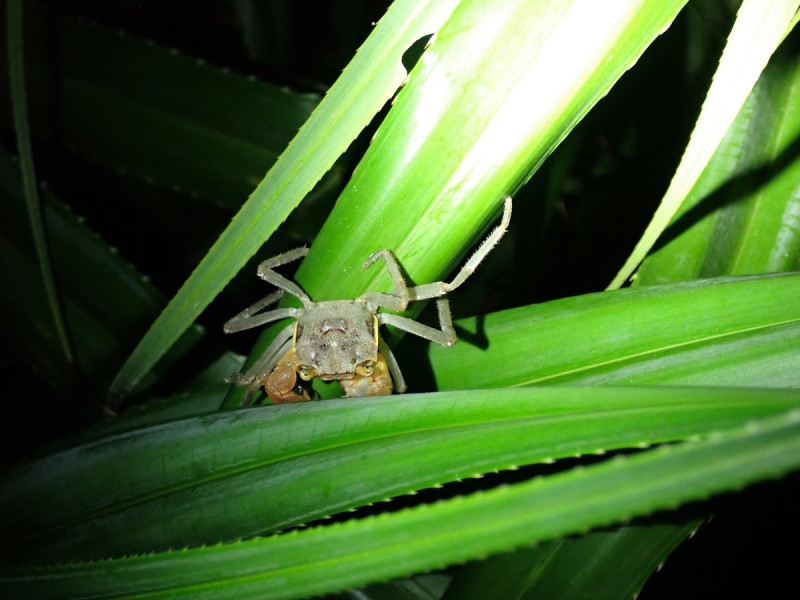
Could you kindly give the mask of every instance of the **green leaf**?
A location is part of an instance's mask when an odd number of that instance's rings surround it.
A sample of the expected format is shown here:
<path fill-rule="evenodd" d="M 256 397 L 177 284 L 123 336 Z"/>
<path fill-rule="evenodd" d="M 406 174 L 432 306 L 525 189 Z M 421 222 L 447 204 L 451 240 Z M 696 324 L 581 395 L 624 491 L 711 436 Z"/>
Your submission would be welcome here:
<path fill-rule="evenodd" d="M 771 60 L 705 169 L 665 233 L 663 243 L 644 261 L 634 281 L 638 286 L 712 276 L 783 271 L 800 269 L 800 184 L 800 161 L 797 156 L 797 145 L 800 134 L 800 115 L 796 109 L 800 84 L 800 63 L 797 59 L 798 42 L 792 38 L 781 46 Z"/>
<path fill-rule="evenodd" d="M 464 340 L 452 348 L 430 347 L 429 355 L 439 389 L 465 389 L 536 384 L 575 383 L 586 385 L 630 384 L 679 384 L 778 387 L 800 386 L 800 305 L 797 301 L 800 274 L 791 274 L 717 279 L 583 295 L 463 320 L 456 323 Z"/>
<path fill-rule="evenodd" d="M 401 63 L 402 55 L 415 40 L 437 29 L 452 9 L 452 2 L 399 0 L 392 6 L 318 107 L 231 223 L 140 342 L 116 377 L 111 390 L 112 396 L 118 397 L 131 393 L 149 371 L 202 311 L 274 231 L 328 170 L 333 163 L 396 90 L 406 75 Z"/>
<path fill-rule="evenodd" d="M 519 188 L 670 22 L 685 2 L 645 3 L 633 0 L 602 6 L 587 0 L 532 2 L 518 0 L 493 7 L 476 0 L 462 1 L 420 59 L 333 210 L 296 276 L 314 300 L 354 297 L 367 290 L 387 288 L 390 279 L 378 269 L 360 270 L 365 259 L 381 247 L 393 250 L 411 280 L 420 284 L 441 279 L 465 254 L 499 213 L 504 197 Z M 583 51 L 574 53 L 574 40 L 580 39 Z"/>
<path fill-rule="evenodd" d="M 64 140 L 71 150 L 91 160 L 158 185 L 199 195 L 233 210 L 238 209 L 319 102 L 318 95 L 297 93 L 190 58 L 172 49 L 141 40 L 121 32 L 69 16 L 49 14 L 40 3 L 30 3 L 26 35 L 33 133 L 45 140 Z"/>
<path fill-rule="evenodd" d="M 586 598 L 586 591 L 591 590 L 592 598 L 598 600 L 636 597 L 650 574 L 660 566 L 665 556 L 673 550 L 681 540 L 696 530 L 699 524 L 695 521 L 684 523 L 657 522 L 651 524 L 646 521 L 613 529 L 597 530 L 581 535 L 544 542 L 530 548 L 524 548 L 508 554 L 499 554 L 481 562 L 467 565 L 456 575 L 443 600 L 480 600 L 493 597 L 532 600 L 539 598 L 555 598 L 565 600 Z"/>
<path fill-rule="evenodd" d="M 65 309 L 74 337 L 75 351 L 81 373 L 98 398 L 109 384 L 115 369 L 124 361 L 125 353 L 143 324 L 154 317 L 165 302 L 164 296 L 46 188 L 42 194 L 44 217 L 54 258 L 53 266 L 59 281 Z M 12 157 L 0 150 L 0 195 L 4 200 L 0 205 L 0 240 L 3 250 L 0 254 L 0 274 L 6 286 L 0 298 L 1 316 L 4 331 L 15 347 L 55 388 L 66 394 L 86 393 L 70 365 L 59 359 L 59 344 L 50 325 L 43 287 L 39 282 L 37 265 L 33 260 L 32 244 L 23 213 L 22 186 L 19 166 Z M 152 376 L 158 376 L 201 339 L 201 330 L 196 326 L 187 331 Z M 205 345 L 207 351 L 222 353 L 223 349 Z"/>
<path fill-rule="evenodd" d="M 565 387 L 460 392 L 319 402 L 255 409 L 197 417 L 105 437 L 64 450 L 24 466 L 5 479 L 0 495 L 4 554 L 59 561 L 72 557 L 92 558 L 210 543 L 277 531 L 355 507 L 460 478 L 558 458 L 686 438 L 742 423 L 745 419 L 773 414 L 797 405 L 798 394 L 784 391 L 672 388 L 572 388 Z"/>
<path fill-rule="evenodd" d="M 716 434 L 702 441 L 682 443 L 506 487 L 363 520 L 228 545 L 111 560 L 23 569 L 2 569 L 0 583 L 13 598 L 48 596 L 52 598 L 92 595 L 101 597 L 150 596 L 169 592 L 173 597 L 214 598 L 299 598 L 443 566 L 669 508 L 683 502 L 705 499 L 710 495 L 800 467 L 800 411 L 796 409 L 786 414 L 751 422 L 742 429 Z"/>
<path fill-rule="evenodd" d="M 681 161 L 654 217 L 625 264 L 611 283 L 608 289 L 617 289 L 628 279 L 667 226 L 697 182 L 759 77 L 767 62 L 785 35 L 800 4 L 797 0 L 744 0 L 696 125 Z"/>
<path fill-rule="evenodd" d="M 380 268 L 360 269 L 366 258 L 379 249 L 389 248 L 398 258 L 410 281 L 423 284 L 443 278 L 459 261 L 496 216 L 505 196 L 520 187 L 594 104 L 598 102 L 676 15 L 685 2 L 645 3 L 629 0 L 608 6 L 585 0 L 566 2 L 505 2 L 501 9 L 479 1 L 462 1 L 421 57 L 295 276 L 313 300 L 356 297 L 367 290 L 391 290 L 388 277 Z M 270 340 L 265 336 L 250 356 L 254 360 Z M 231 392 L 227 406 L 239 405 L 242 393 Z M 585 52 L 574 53 L 574 39 L 581 39 Z M 422 307 L 412 306 L 407 314 L 414 315 Z"/>
<path fill-rule="evenodd" d="M 9 70 L 9 82 L 13 111 L 14 124 L 19 152 L 25 202 L 32 231 L 40 276 L 42 280 L 51 318 L 59 341 L 65 362 L 70 366 L 74 365 L 75 359 L 71 340 L 68 332 L 61 302 L 54 277 L 43 219 L 34 166 L 27 107 L 23 43 L 23 4 L 21 0 L 9 0 L 7 4 L 7 39 Z"/>

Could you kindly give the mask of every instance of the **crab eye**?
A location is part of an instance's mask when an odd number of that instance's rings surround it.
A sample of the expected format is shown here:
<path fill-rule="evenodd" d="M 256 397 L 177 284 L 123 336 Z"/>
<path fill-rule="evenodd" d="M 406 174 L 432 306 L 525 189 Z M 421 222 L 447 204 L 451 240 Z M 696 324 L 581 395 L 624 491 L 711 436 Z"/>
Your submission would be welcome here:
<path fill-rule="evenodd" d="M 314 368 L 306 365 L 299 366 L 298 372 L 302 380 L 308 381 L 316 377 L 316 372 Z"/>
<path fill-rule="evenodd" d="M 363 376 L 372 376 L 374 369 L 374 367 L 371 361 L 367 362 L 368 363 L 358 365 L 356 369 L 356 374 Z"/>

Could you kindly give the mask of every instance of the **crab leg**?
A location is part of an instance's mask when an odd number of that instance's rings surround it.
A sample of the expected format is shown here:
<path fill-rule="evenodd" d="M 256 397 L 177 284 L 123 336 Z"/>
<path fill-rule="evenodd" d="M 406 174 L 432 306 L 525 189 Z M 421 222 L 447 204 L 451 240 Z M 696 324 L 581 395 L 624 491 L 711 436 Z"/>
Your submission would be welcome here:
<path fill-rule="evenodd" d="M 407 284 L 401 272 L 396 259 L 392 253 L 386 249 L 382 249 L 372 254 L 365 262 L 362 267 L 364 271 L 379 259 L 383 259 L 386 268 L 395 287 L 395 291 L 390 293 L 372 292 L 365 293 L 361 296 L 367 303 L 371 310 L 375 310 L 378 307 L 383 307 L 397 311 L 402 311 L 406 309 L 410 299 Z"/>
<path fill-rule="evenodd" d="M 257 273 L 259 277 L 266 281 L 296 297 L 302 301 L 304 306 L 309 305 L 311 301 L 307 294 L 295 283 L 276 272 L 273 269 L 304 257 L 308 254 L 308 247 L 302 246 L 266 260 L 259 264 Z"/>
<path fill-rule="evenodd" d="M 223 329 L 225 333 L 232 333 L 252 328 L 286 318 L 297 318 L 303 309 L 291 308 L 276 309 L 259 315 L 239 317 L 239 315 L 226 322 Z"/>
<path fill-rule="evenodd" d="M 378 318 L 380 323 L 390 325 L 407 332 L 440 344 L 448 347 L 452 346 L 456 343 L 457 339 L 453 326 L 448 302 L 446 298 L 438 298 L 437 305 L 441 330 L 425 325 L 406 317 L 389 313 L 379 313 Z"/>
<path fill-rule="evenodd" d="M 283 296 L 283 290 L 279 290 L 269 295 L 263 299 L 248 307 L 241 312 L 230 319 L 224 325 L 222 330 L 226 333 L 232 333 L 248 329 L 274 321 L 289 317 L 295 317 L 298 309 L 292 308 L 287 308 L 277 309 L 260 314 L 255 314 L 273 304 Z"/>
<path fill-rule="evenodd" d="M 398 393 L 404 393 L 408 389 L 398 363 L 392 351 L 382 338 L 379 335 L 378 342 L 378 349 L 380 354 L 382 354 L 387 364 Z"/>
<path fill-rule="evenodd" d="M 468 260 L 450 283 L 442 282 L 436 282 L 408 288 L 409 297 L 411 301 L 423 300 L 442 296 L 458 288 L 477 268 L 506 232 L 511 218 L 512 202 L 511 197 L 506 197 L 504 206 L 504 210 L 500 224 L 495 228 Z"/>
<path fill-rule="evenodd" d="M 280 331 L 261 356 L 245 373 L 233 373 L 227 380 L 238 386 L 247 388 L 247 393 L 242 404 L 244 406 L 248 405 L 254 391 L 258 389 L 275 366 L 277 360 L 287 352 L 292 343 L 295 323 L 292 323 Z"/>

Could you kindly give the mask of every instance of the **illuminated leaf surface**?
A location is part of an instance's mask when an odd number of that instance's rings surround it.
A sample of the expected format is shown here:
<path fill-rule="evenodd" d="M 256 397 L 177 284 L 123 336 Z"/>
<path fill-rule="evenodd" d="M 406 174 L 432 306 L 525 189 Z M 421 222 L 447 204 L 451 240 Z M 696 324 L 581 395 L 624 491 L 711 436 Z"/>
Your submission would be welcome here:
<path fill-rule="evenodd" d="M 678 211 L 711 159 L 773 53 L 787 32 L 800 3 L 796 0 L 743 0 L 737 18 L 694 131 L 679 166 L 656 214 L 631 255 L 608 288 L 617 289 L 627 280 Z"/>
<path fill-rule="evenodd" d="M 687 438 L 762 415 L 774 414 L 797 404 L 797 393 L 677 388 L 564 388 L 479 391 L 377 398 L 368 403 L 356 399 L 283 406 L 205 416 L 118 434 L 65 450 L 33 463 L 6 479 L 0 497 L 6 553 L 25 547 L 25 556 L 54 559 L 60 556 L 91 558 L 214 542 L 277 531 L 334 513 L 440 483 L 500 469 L 593 452 Z M 57 496 L 46 495 L 52 489 L 61 490 Z"/>
<path fill-rule="evenodd" d="M 101 597 L 123 597 L 134 594 L 200 598 L 299 598 L 479 557 L 486 553 L 500 551 L 667 508 L 767 477 L 775 477 L 800 466 L 800 413 L 796 410 L 700 441 L 679 444 L 532 481 L 373 518 L 262 539 L 197 549 L 111 560 L 17 570 L 2 569 L 0 582 L 15 598 L 34 597 L 45 593 L 53 598 L 92 594 Z"/>
<path fill-rule="evenodd" d="M 112 395 L 121 396 L 130 393 L 178 338 L 310 191 L 401 84 L 405 75 L 401 60 L 403 54 L 417 39 L 436 30 L 452 9 L 451 2 L 422 2 L 401 0 L 394 4 L 377 26 L 362 48 L 267 175 L 258 185 L 250 198 L 140 342 L 118 374 L 112 387 Z"/>
<path fill-rule="evenodd" d="M 800 139 L 800 115 L 797 110 L 800 65 L 797 60 L 797 40 L 792 37 L 779 49 L 740 111 L 705 170 L 665 234 L 665 240 L 644 262 L 636 278 L 636 286 L 714 276 L 796 270 L 800 267 L 800 163 L 797 156 Z"/>
<path fill-rule="evenodd" d="M 460 322 L 467 340 L 449 349 L 431 345 L 430 357 L 440 390 L 555 383 L 604 384 L 656 383 L 661 384 L 700 384 L 765 387 L 795 387 L 800 385 L 800 345 L 800 305 L 797 301 L 800 279 L 798 274 L 756 277 L 724 278 L 580 296 L 502 312 Z"/>

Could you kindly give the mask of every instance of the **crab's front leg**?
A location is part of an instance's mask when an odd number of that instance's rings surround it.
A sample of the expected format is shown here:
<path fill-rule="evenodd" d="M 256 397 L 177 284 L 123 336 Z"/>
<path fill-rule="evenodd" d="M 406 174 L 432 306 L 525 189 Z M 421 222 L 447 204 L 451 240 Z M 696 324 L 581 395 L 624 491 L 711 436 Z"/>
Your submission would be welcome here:
<path fill-rule="evenodd" d="M 270 374 L 263 383 L 268 396 L 274 403 L 284 403 L 310 401 L 312 397 L 306 382 L 298 378 L 297 367 L 294 358 L 294 349 L 291 348 L 278 360 Z"/>
<path fill-rule="evenodd" d="M 235 373 L 228 377 L 228 381 L 240 387 L 247 388 L 247 392 L 242 402 L 243 407 L 249 405 L 253 394 L 258 388 L 262 386 L 275 367 L 279 357 L 283 356 L 292 346 L 292 338 L 295 324 L 293 323 L 279 332 L 273 341 L 255 363 L 244 373 Z"/>
<path fill-rule="evenodd" d="M 396 259 L 392 253 L 386 249 L 382 249 L 370 255 L 363 265 L 361 270 L 365 270 L 380 259 L 382 259 L 389 275 L 395 288 L 393 292 L 388 293 L 378 292 L 367 292 L 360 297 L 366 301 L 368 306 L 373 310 L 379 307 L 383 307 L 397 311 L 404 311 L 407 307 L 410 299 L 408 287 Z"/>
<path fill-rule="evenodd" d="M 306 307 L 311 301 L 307 294 L 294 282 L 288 279 L 274 270 L 278 267 L 305 257 L 308 253 L 308 248 L 304 246 L 289 251 L 261 262 L 258 267 L 257 273 L 258 277 L 282 290 L 286 291 L 303 302 Z"/>

